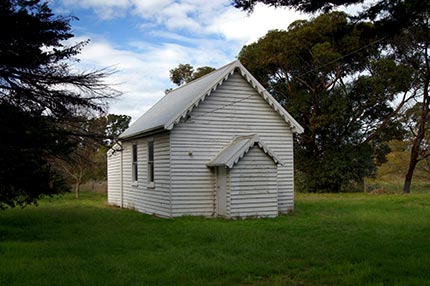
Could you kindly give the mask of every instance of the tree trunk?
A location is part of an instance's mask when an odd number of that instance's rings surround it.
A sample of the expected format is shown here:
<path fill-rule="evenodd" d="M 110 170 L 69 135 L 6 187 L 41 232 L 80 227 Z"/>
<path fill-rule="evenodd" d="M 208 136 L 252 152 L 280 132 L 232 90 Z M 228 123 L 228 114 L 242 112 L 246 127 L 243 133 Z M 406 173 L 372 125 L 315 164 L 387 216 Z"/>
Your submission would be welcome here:
<path fill-rule="evenodd" d="M 429 112 L 427 104 L 427 100 L 424 99 L 423 102 L 422 114 L 420 118 L 420 122 L 418 124 L 419 128 L 416 136 L 413 142 L 412 146 L 411 153 L 408 170 L 405 177 L 405 181 L 403 189 L 403 193 L 408 194 L 410 193 L 410 189 L 413 175 L 415 168 L 419 160 L 420 147 L 425 135 L 425 129 L 427 118 L 428 112 Z"/>
<path fill-rule="evenodd" d="M 403 189 L 403 193 L 405 194 L 409 194 L 412 181 L 413 174 L 416 166 L 417 162 L 416 158 L 418 157 L 418 148 L 414 153 L 414 148 L 412 148 L 410 161 L 408 170 L 406 175 Z"/>
<path fill-rule="evenodd" d="M 76 181 L 75 188 L 75 195 L 76 199 L 79 199 L 80 187 L 80 181 Z"/>
<path fill-rule="evenodd" d="M 429 84 L 429 79 L 430 78 L 426 77 L 423 90 L 423 96 L 422 101 L 421 114 L 419 118 L 418 126 L 418 130 L 415 138 L 413 141 L 408 171 L 405 177 L 405 181 L 403 191 L 403 193 L 408 194 L 410 193 L 410 189 L 413 175 L 415 168 L 419 160 L 419 156 L 421 144 L 425 136 L 426 130 L 427 121 L 429 112 L 429 94 L 428 90 Z"/>

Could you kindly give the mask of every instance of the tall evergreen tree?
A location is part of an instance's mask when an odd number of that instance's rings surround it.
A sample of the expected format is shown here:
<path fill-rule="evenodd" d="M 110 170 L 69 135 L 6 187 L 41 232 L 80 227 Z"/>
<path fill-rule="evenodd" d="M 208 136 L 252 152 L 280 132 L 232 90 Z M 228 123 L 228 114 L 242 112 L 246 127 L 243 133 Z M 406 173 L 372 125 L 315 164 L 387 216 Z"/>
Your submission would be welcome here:
<path fill-rule="evenodd" d="M 79 128 L 77 122 L 82 114 L 97 114 L 104 111 L 107 106 L 107 100 L 119 94 L 101 81 L 110 73 L 105 70 L 83 73 L 77 72 L 69 65 L 87 42 L 81 42 L 70 46 L 64 43 L 72 37 L 70 22 L 75 18 L 54 15 L 46 2 L 38 0 L 5 0 L 0 2 L 0 18 L 2 22 L 0 29 L 0 123 L 4 130 L 0 144 L 0 209 L 18 205 L 23 206 L 36 202 L 42 195 L 52 195 L 66 191 L 67 187 L 50 163 L 51 159 L 66 156 L 80 140 L 81 136 L 92 136 Z"/>

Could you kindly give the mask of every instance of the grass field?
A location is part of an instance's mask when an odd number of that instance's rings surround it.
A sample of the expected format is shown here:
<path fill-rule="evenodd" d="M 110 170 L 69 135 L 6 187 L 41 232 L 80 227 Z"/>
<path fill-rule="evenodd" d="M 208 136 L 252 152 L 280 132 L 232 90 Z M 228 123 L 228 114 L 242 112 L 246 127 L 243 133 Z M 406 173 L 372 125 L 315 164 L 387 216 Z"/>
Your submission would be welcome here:
<path fill-rule="evenodd" d="M 252 285 L 430 285 L 430 193 L 411 194 L 407 196 L 395 194 L 374 195 L 368 194 L 297 195 L 295 213 L 274 219 L 234 220 L 210 219 L 187 217 L 176 219 L 162 219 L 130 211 L 107 206 L 105 195 L 84 192 L 81 199 L 75 200 L 72 195 L 42 201 L 38 207 L 0 211 L 0 285 Z"/>

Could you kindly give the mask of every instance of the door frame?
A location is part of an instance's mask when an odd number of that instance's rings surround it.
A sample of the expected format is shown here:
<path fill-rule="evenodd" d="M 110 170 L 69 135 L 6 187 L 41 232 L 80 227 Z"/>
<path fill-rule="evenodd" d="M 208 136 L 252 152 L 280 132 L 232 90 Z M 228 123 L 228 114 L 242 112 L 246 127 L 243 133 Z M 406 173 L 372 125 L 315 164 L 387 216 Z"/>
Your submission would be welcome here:
<path fill-rule="evenodd" d="M 227 208 L 227 186 L 228 170 L 226 167 L 222 166 L 218 166 L 217 168 L 216 166 L 216 215 L 219 216 L 223 217 L 227 217 L 228 213 Z"/>

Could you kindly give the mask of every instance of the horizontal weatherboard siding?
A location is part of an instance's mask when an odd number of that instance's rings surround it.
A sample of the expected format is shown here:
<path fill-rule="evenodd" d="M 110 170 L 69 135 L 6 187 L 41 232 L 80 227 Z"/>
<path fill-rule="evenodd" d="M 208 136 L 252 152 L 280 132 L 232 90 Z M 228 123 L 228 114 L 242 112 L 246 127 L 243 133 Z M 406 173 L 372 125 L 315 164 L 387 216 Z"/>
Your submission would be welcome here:
<path fill-rule="evenodd" d="M 112 205 L 121 206 L 121 151 L 115 151 L 111 150 L 107 155 L 108 172 L 107 173 L 108 197 L 108 203 Z"/>
<path fill-rule="evenodd" d="M 149 214 L 153 214 L 165 217 L 170 217 L 170 162 L 169 132 L 164 133 L 142 138 L 132 141 L 123 142 L 124 150 L 124 180 L 124 207 L 131 208 Z M 150 187 L 148 180 L 148 140 L 154 140 L 154 188 Z M 138 181 L 136 185 L 132 180 L 131 166 L 132 144 L 137 144 L 138 152 Z"/>
<path fill-rule="evenodd" d="M 254 146 L 246 155 L 230 172 L 230 186 L 231 208 L 230 217 L 274 217 L 278 215 L 277 173 L 277 167 L 269 156 L 262 151 L 259 147 Z"/>
<path fill-rule="evenodd" d="M 191 112 L 189 118 L 180 122 L 171 132 L 171 149 L 172 215 L 213 215 L 215 207 L 214 180 L 214 171 L 205 165 L 237 136 L 255 134 L 285 163 L 285 167 L 280 167 L 270 176 L 271 180 L 267 186 L 269 201 L 263 205 L 270 217 L 278 212 L 286 212 L 293 208 L 293 138 L 291 130 L 284 120 L 248 83 L 237 71 Z M 242 210 L 231 214 L 233 216 L 241 214 L 248 215 L 255 215 L 250 212 Z M 278 189 L 277 199 L 278 198 L 277 206 L 273 206 L 273 198 L 276 194 L 276 185 Z M 227 203 L 234 203 L 234 193 L 231 198 L 227 196 Z M 253 204 L 252 200 L 242 205 Z M 247 166 L 243 170 L 246 177 Z M 237 179 L 233 175 L 232 184 Z M 194 200 L 194 195 L 200 199 Z M 249 155 L 245 155 L 243 160 Z"/>

